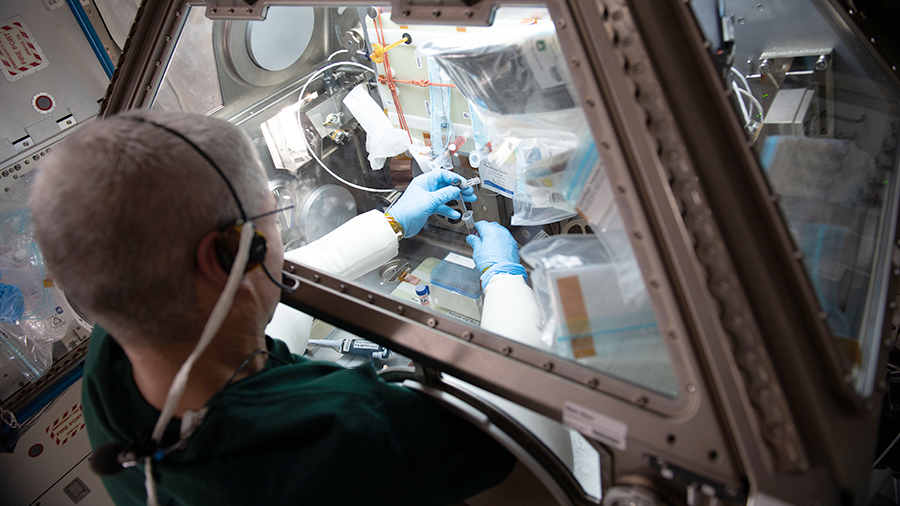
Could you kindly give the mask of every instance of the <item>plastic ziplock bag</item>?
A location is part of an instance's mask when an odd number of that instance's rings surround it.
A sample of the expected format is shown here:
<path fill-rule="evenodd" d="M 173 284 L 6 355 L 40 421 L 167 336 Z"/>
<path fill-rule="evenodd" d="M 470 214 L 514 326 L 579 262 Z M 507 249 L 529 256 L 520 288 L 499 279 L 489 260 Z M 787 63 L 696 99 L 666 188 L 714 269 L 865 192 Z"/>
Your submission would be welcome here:
<path fill-rule="evenodd" d="M 484 119 L 495 149 L 489 154 L 480 171 L 485 186 L 514 200 L 512 224 L 517 226 L 536 225 L 552 223 L 575 215 L 575 208 L 562 195 L 560 185 L 567 159 L 578 144 L 579 135 L 587 129 L 586 117 L 581 109 L 573 109 L 528 115 L 501 115 L 485 113 Z"/>
<path fill-rule="evenodd" d="M 426 43 L 418 49 L 422 54 L 434 57 L 464 97 L 477 107 L 499 114 L 532 114 L 571 108 L 577 104 L 574 98 L 576 94 L 562 54 L 553 23 L 547 19 L 531 25 L 513 25 L 501 30 L 474 33 L 461 37 L 439 39 Z"/>
<path fill-rule="evenodd" d="M 12 198 L 0 204 L 0 283 L 15 286 L 21 291 L 23 307 L 20 318 L 14 323 L 0 323 L 0 352 L 14 360 L 18 368 L 29 381 L 34 381 L 50 367 L 52 360 L 52 344 L 66 335 L 75 324 L 75 319 L 47 278 L 42 257 L 35 241 L 35 234 L 30 212 L 26 206 L 28 189 L 32 178 L 30 174 L 21 180 Z"/>
<path fill-rule="evenodd" d="M 554 342 L 557 354 L 603 372 L 646 387 L 666 395 L 677 395 L 678 386 L 665 344 L 661 338 L 647 293 L 626 237 L 616 237 L 621 231 L 597 235 L 564 235 L 529 243 L 520 252 L 522 259 L 534 268 L 531 275 L 532 284 L 540 302 L 545 322 L 554 322 Z"/>

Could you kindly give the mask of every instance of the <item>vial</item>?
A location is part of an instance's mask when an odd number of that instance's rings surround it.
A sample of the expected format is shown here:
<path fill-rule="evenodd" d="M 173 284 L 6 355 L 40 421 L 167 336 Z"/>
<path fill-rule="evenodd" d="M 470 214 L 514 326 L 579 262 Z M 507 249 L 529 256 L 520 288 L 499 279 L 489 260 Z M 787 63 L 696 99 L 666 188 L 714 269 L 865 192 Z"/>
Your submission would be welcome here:
<path fill-rule="evenodd" d="M 462 220 L 465 222 L 467 229 L 469 235 L 478 235 L 478 232 L 475 226 L 475 222 L 473 216 L 473 211 L 467 210 L 462 216 Z"/>
<path fill-rule="evenodd" d="M 422 306 L 429 307 L 430 305 L 429 297 L 430 291 L 427 285 L 422 285 L 416 286 L 416 294 L 419 299 L 419 301 Z"/>

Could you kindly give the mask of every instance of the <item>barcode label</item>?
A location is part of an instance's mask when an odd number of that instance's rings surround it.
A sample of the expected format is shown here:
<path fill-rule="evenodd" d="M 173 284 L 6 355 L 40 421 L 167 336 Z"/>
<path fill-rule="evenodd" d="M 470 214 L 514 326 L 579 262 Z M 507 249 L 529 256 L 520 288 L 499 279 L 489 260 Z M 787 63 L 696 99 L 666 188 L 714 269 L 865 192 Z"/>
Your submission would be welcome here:
<path fill-rule="evenodd" d="M 553 66 L 549 68 L 549 71 L 553 79 L 558 83 L 563 81 L 563 80 L 557 67 Z"/>
<path fill-rule="evenodd" d="M 552 192 L 551 191 L 550 196 L 551 203 L 555 204 L 560 203 L 565 201 L 565 197 L 560 193 L 556 192 Z"/>
<path fill-rule="evenodd" d="M 417 68 L 422 69 L 423 67 L 423 65 L 421 57 L 417 55 L 416 57 L 415 55 L 415 63 Z"/>
<path fill-rule="evenodd" d="M 464 119 L 469 120 L 471 119 L 471 116 L 469 112 L 463 112 L 462 115 Z"/>
<path fill-rule="evenodd" d="M 426 115 L 430 118 L 431 116 L 431 107 L 430 102 L 426 100 L 425 102 L 424 100 Z"/>

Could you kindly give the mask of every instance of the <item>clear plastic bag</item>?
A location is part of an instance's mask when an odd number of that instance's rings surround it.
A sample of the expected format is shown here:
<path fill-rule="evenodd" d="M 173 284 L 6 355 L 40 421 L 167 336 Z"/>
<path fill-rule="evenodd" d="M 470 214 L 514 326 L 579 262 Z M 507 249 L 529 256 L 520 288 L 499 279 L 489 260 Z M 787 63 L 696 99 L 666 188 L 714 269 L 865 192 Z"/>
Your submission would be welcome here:
<path fill-rule="evenodd" d="M 30 174 L 21 180 L 11 198 L 0 203 L 0 283 L 17 287 L 22 295 L 22 308 L 20 317 L 14 322 L 0 322 L 0 352 L 13 359 L 25 377 L 33 382 L 48 369 L 52 360 L 52 344 L 66 335 L 75 324 L 75 319 L 48 278 L 42 256 L 35 241 L 35 233 L 30 211 L 27 207 L 27 198 L 32 178 Z"/>
<path fill-rule="evenodd" d="M 514 213 L 511 221 L 512 225 L 520 226 L 539 225 L 553 223 L 574 216 L 576 212 L 574 206 L 568 202 L 562 194 L 560 182 L 563 173 L 555 168 L 555 164 L 560 164 L 564 167 L 578 139 L 573 134 L 552 136 L 555 132 L 548 132 L 538 138 L 523 139 L 516 149 L 516 165 L 517 185 L 513 200 Z"/>
<path fill-rule="evenodd" d="M 665 344 L 662 340 L 644 283 L 624 231 L 620 228 L 597 235 L 561 235 L 527 244 L 520 251 L 521 258 L 532 267 L 531 281 L 540 303 L 544 318 L 553 328 L 552 340 L 557 354 L 617 377 L 636 383 L 667 395 L 677 395 L 678 386 Z"/>
<path fill-rule="evenodd" d="M 484 118 L 492 144 L 496 139 L 495 149 L 488 156 L 481 171 L 482 179 L 489 188 L 494 189 L 494 179 L 502 179 L 500 184 L 513 191 L 504 195 L 513 198 L 514 208 L 512 224 L 517 226 L 538 225 L 556 222 L 576 215 L 574 206 L 563 197 L 560 184 L 566 162 L 578 143 L 579 136 L 587 129 L 586 117 L 581 109 L 574 108 L 565 110 L 528 115 L 501 115 L 485 113 Z"/>
<path fill-rule="evenodd" d="M 542 20 L 530 25 L 511 25 L 502 30 L 472 33 L 464 37 L 445 38 L 428 42 L 418 49 L 421 53 L 435 58 L 464 97 L 479 108 L 498 114 L 531 114 L 573 108 L 577 103 L 574 98 L 576 94 L 562 54 L 552 21 Z"/>

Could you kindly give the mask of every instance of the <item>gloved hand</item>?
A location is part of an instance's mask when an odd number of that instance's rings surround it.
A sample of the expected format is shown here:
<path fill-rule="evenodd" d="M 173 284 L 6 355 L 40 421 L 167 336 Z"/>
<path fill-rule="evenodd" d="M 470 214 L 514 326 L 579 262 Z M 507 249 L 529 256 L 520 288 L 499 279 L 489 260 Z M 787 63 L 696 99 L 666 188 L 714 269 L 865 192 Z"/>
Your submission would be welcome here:
<path fill-rule="evenodd" d="M 519 262 L 518 245 L 509 231 L 501 225 L 495 222 L 478 221 L 475 225 L 480 236 L 468 235 L 466 241 L 473 249 L 473 256 L 478 270 L 482 272 L 481 280 L 482 286 L 486 287 L 492 277 L 497 274 L 506 274 L 521 275 L 527 279 L 526 271 Z"/>
<path fill-rule="evenodd" d="M 402 228 L 404 237 L 412 237 L 420 232 L 429 216 L 435 213 L 453 219 L 460 219 L 460 213 L 445 204 L 450 201 L 461 197 L 465 202 L 473 202 L 478 199 L 472 188 L 460 189 L 451 185 L 452 181 L 457 180 L 464 182 L 465 178 L 455 173 L 445 170 L 435 170 L 415 177 L 401 197 L 387 211 Z"/>

